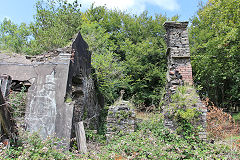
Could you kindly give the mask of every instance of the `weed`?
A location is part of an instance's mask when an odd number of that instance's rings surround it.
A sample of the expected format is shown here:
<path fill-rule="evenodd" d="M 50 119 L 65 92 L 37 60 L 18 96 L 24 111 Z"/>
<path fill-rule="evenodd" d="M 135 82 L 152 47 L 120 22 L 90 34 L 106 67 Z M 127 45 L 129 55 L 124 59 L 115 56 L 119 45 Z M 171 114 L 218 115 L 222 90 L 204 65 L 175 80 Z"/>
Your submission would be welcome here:
<path fill-rule="evenodd" d="M 105 146 L 101 150 L 101 154 L 96 155 L 93 151 L 91 159 L 228 159 L 226 158 L 234 159 L 238 159 L 239 153 L 233 151 L 225 145 L 218 146 L 214 144 L 208 144 L 204 142 L 197 140 L 194 136 L 188 139 L 186 139 L 173 133 L 168 129 L 164 127 L 163 120 L 163 116 L 160 114 L 153 114 L 148 120 L 144 120 L 140 123 L 136 132 L 131 133 L 127 135 L 120 136 L 116 136 Z"/>

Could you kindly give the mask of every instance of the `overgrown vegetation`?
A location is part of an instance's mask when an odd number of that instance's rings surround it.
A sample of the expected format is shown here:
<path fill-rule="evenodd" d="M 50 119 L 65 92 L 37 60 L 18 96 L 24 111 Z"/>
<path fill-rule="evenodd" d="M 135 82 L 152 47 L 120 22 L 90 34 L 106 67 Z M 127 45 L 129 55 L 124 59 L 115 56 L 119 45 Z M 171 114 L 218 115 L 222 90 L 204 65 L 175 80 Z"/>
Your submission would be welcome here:
<path fill-rule="evenodd" d="M 29 134 L 29 133 L 23 130 L 19 129 L 19 137 L 18 142 L 15 146 L 11 146 L 8 150 L 2 143 L 0 146 L 0 158 L 3 159 L 42 159 L 40 160 L 49 159 L 54 159 L 58 160 L 67 159 L 71 159 L 75 157 L 77 157 L 73 152 L 65 151 L 63 148 L 59 149 L 57 144 L 62 142 L 58 139 L 53 137 L 48 137 L 47 139 L 43 140 L 42 140 L 38 134 L 38 133 Z"/>
<path fill-rule="evenodd" d="M 178 134 L 180 134 L 185 137 L 193 136 L 197 136 L 197 135 L 200 130 L 198 126 L 200 119 L 201 111 L 196 107 L 196 103 L 199 101 L 198 96 L 194 87 L 190 86 L 180 86 L 176 89 L 176 93 L 172 94 L 170 98 L 171 103 L 165 106 L 165 110 L 167 118 L 173 121 L 178 126 L 176 130 Z"/>
<path fill-rule="evenodd" d="M 159 159 L 161 156 L 161 159 L 239 159 L 239 152 L 234 146 L 226 145 L 218 145 L 204 142 L 195 137 L 184 138 L 172 132 L 163 126 L 163 116 L 160 114 L 152 114 L 152 116 L 140 123 L 138 125 L 136 132 L 123 136 L 117 136 L 106 145 L 103 145 L 96 150 L 96 148 L 92 150 L 87 154 L 82 154 L 73 149 L 72 152 L 64 151 L 61 149 L 57 149 L 57 145 L 60 141 L 60 140 L 49 138 L 44 141 L 40 139 L 38 135 L 34 134 L 30 136 L 24 132 L 23 132 L 20 144 L 16 147 L 11 147 L 10 150 L 1 148 L 0 157 L 4 159 Z"/>
<path fill-rule="evenodd" d="M 143 120 L 137 124 L 137 128 L 135 132 L 127 134 L 116 134 L 107 144 L 105 137 L 97 132 L 88 130 L 86 133 L 88 143 L 94 146 L 89 146 L 89 152 L 86 154 L 79 153 L 77 150 L 76 144 L 71 148 L 71 152 L 58 147 L 62 140 L 52 137 L 42 140 L 37 133 L 30 134 L 19 127 L 19 136 L 18 143 L 8 149 L 2 145 L 0 147 L 0 158 L 5 159 L 159 159 L 161 156 L 161 159 L 239 159 L 240 155 L 240 145 L 237 132 L 240 130 L 238 128 L 234 128 L 232 120 L 228 114 L 222 112 L 222 110 L 215 107 L 206 100 L 206 105 L 210 107 L 210 111 L 208 114 L 208 128 L 209 138 L 216 140 L 215 144 L 200 140 L 197 133 L 199 131 L 194 123 L 198 120 L 198 112 L 191 107 L 195 104 L 196 92 L 191 86 L 180 86 L 177 90 L 175 94 L 171 96 L 171 103 L 168 105 L 174 107 L 172 111 L 174 112 L 168 114 L 175 119 L 179 127 L 176 132 L 174 132 L 165 127 L 163 121 L 163 115 L 159 113 L 145 113 L 137 116 Z M 24 87 L 21 92 L 16 96 L 16 100 L 21 101 L 24 97 Z M 223 141 L 223 138 L 230 138 L 231 142 L 227 139 Z M 122 116 L 127 116 L 129 115 L 122 114 Z M 15 106 L 17 104 L 13 103 L 11 104 Z"/>
<path fill-rule="evenodd" d="M 178 16 L 170 18 L 161 14 L 153 17 L 144 12 L 138 16 L 116 10 L 110 10 L 105 7 L 97 7 L 93 6 L 83 13 L 77 0 L 71 4 L 63 0 L 41 0 L 36 3 L 37 12 L 32 23 L 28 25 L 24 23 L 18 25 L 8 19 L 4 19 L 0 25 L 0 49 L 2 50 L 32 55 L 40 54 L 48 50 L 69 45 L 75 34 L 80 31 L 87 43 L 92 54 L 92 63 L 98 83 L 98 88 L 105 97 L 106 104 L 111 105 L 117 97 L 120 90 L 124 88 L 126 92 L 124 99 L 132 99 L 138 110 L 144 110 L 148 107 L 158 108 L 165 85 L 166 59 L 165 54 L 166 46 L 164 40 L 165 31 L 162 25 L 166 20 L 178 20 Z M 169 117 L 174 119 L 178 125 L 177 132 L 173 133 L 164 127 L 162 114 L 152 114 L 151 118 L 145 116 L 143 122 L 139 124 L 136 132 L 123 136 L 118 135 L 106 145 L 104 134 L 105 126 L 103 117 L 99 134 L 92 131 L 86 131 L 88 140 L 101 144 L 98 151 L 91 150 L 87 155 L 79 154 L 73 147 L 72 152 L 57 149 L 57 145 L 61 141 L 50 137 L 44 141 L 36 134 L 31 135 L 20 129 L 18 144 L 7 149 L 0 145 L 0 158 L 5 159 L 111 159 L 159 159 L 159 156 L 163 159 L 239 159 L 239 150 L 240 146 L 239 135 L 239 130 L 231 117 L 220 109 L 210 104 L 208 116 L 208 127 L 209 137 L 221 142 L 225 138 L 236 139 L 229 145 L 220 145 L 208 143 L 201 141 L 196 134 L 198 130 L 193 124 L 197 123 L 199 114 L 197 110 L 191 107 L 196 103 L 195 91 L 186 89 L 186 87 L 179 87 L 176 94 L 171 96 Z M 190 29 L 190 36 L 194 80 L 198 87 L 202 97 L 209 97 L 216 105 L 229 110 L 235 110 L 240 104 L 240 63 L 239 45 L 240 39 L 239 11 L 240 5 L 240 0 L 209 0 L 208 4 L 201 7 L 198 12 L 198 16 L 193 17 Z M 24 103 L 21 99 L 26 95 L 23 90 L 10 98 L 15 117 L 23 117 Z M 233 118 L 239 121 L 239 114 L 235 114 Z M 102 111 L 106 116 L 106 108 Z M 181 132 L 183 136 L 176 135 Z M 65 101 L 70 102 L 71 98 Z"/>
<path fill-rule="evenodd" d="M 22 123 L 22 122 L 24 118 L 25 113 L 26 99 L 26 87 L 24 86 L 22 87 L 20 92 L 11 91 L 10 95 L 9 96 L 9 103 L 12 109 L 13 113 L 13 117 L 18 123 Z"/>
<path fill-rule="evenodd" d="M 233 115 L 232 116 L 235 121 L 240 124 L 240 112 L 238 113 L 233 113 Z"/>
<path fill-rule="evenodd" d="M 223 109 L 219 108 L 218 108 L 207 98 L 205 101 L 205 105 L 208 106 L 209 113 L 208 111 L 207 116 L 207 129 L 209 138 L 218 139 L 222 139 L 233 136 L 239 136 L 240 130 L 239 131 L 239 127 L 235 122 L 235 121 L 230 114 L 223 112 Z"/>
<path fill-rule="evenodd" d="M 213 144 L 208 144 L 199 140 L 197 137 L 191 138 L 191 141 L 181 137 L 171 132 L 163 126 L 163 121 L 162 116 L 158 114 L 154 114 L 150 119 L 144 121 L 138 126 L 138 130 L 131 134 L 121 137 L 117 137 L 112 141 L 105 147 L 104 147 L 102 152 L 103 154 L 98 157 L 94 157 L 93 159 L 99 158 L 106 159 L 158 159 L 161 157 L 161 159 L 215 159 L 228 159 L 226 158 L 238 159 L 240 154 L 233 150 L 228 146 L 221 145 L 221 147 Z"/>

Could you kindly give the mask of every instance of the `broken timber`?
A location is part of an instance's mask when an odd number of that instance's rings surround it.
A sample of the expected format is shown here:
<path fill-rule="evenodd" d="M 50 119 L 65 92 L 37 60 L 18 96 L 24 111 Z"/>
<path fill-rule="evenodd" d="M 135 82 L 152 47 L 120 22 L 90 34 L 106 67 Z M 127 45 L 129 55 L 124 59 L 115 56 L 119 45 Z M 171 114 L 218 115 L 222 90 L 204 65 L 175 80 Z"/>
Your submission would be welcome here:
<path fill-rule="evenodd" d="M 15 140 L 16 136 L 15 125 L 15 123 L 12 117 L 9 106 L 6 102 L 6 100 L 10 92 L 11 77 L 6 75 L 2 75 L 1 77 L 0 75 L 0 89 L 1 87 L 0 95 L 0 129 L 1 127 L 0 133 L 2 141 L 6 141 L 6 139 L 10 139 L 8 138 Z"/>

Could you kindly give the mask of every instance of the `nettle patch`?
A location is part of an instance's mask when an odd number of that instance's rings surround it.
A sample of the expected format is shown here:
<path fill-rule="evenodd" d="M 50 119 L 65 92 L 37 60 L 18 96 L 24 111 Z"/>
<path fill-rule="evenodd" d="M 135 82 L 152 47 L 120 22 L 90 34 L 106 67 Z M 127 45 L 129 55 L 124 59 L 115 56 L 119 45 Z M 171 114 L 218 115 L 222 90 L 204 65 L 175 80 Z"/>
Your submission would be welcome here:
<path fill-rule="evenodd" d="M 176 93 L 171 95 L 170 99 L 170 103 L 168 105 L 166 110 L 165 117 L 166 118 L 172 121 L 176 127 L 176 132 L 184 136 L 190 136 L 194 135 L 200 131 L 201 127 L 200 123 L 201 117 L 200 119 L 201 113 L 197 107 L 198 103 L 198 96 L 195 89 L 193 87 L 189 86 L 179 86 L 176 91 Z"/>

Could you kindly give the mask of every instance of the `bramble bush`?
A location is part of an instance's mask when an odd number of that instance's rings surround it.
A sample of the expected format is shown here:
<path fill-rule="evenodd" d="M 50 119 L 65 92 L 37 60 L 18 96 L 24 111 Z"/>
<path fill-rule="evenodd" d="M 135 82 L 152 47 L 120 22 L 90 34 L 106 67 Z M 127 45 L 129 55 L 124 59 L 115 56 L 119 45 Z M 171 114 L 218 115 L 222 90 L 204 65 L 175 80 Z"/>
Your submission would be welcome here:
<path fill-rule="evenodd" d="M 101 149 L 101 154 L 89 153 L 92 155 L 91 159 L 160 159 L 205 159 L 239 159 L 239 152 L 234 151 L 228 146 L 223 145 L 219 146 L 214 144 L 210 144 L 200 140 L 196 137 L 192 137 L 192 140 L 190 141 L 172 132 L 168 129 L 164 127 L 163 120 L 163 116 L 160 114 L 154 114 L 150 119 L 146 120 L 139 124 L 136 132 L 123 136 L 117 136 Z"/>
<path fill-rule="evenodd" d="M 77 158 L 79 156 L 84 156 L 80 154 L 77 156 L 77 154 L 73 152 L 66 151 L 63 149 L 59 149 L 57 144 L 61 143 L 61 140 L 53 137 L 49 137 L 44 140 L 40 138 L 39 134 L 36 132 L 32 134 L 29 133 L 21 129 L 19 129 L 19 134 L 17 144 L 14 146 L 10 146 L 10 148 L 7 148 L 3 146 L 5 145 L 0 145 L 0 159 L 29 159 L 37 159 L 41 160 L 48 159 L 54 159 L 58 160 L 67 159 L 72 159 Z"/>
<path fill-rule="evenodd" d="M 182 137 L 164 127 L 163 120 L 163 116 L 160 114 L 151 114 L 151 117 L 139 123 L 135 132 L 123 136 L 117 135 L 110 141 L 96 150 L 95 149 L 91 150 L 86 154 L 81 154 L 74 149 L 71 150 L 71 152 L 60 149 L 57 147 L 61 140 L 52 137 L 42 140 L 37 133 L 29 134 L 24 131 L 20 132 L 20 138 L 16 146 L 12 146 L 8 149 L 1 146 L 0 158 L 5 159 L 160 159 L 158 158 L 165 159 L 239 159 L 240 155 L 238 151 L 231 148 L 230 146 L 213 144 L 202 141 L 196 137 L 190 137 L 191 141 Z"/>

